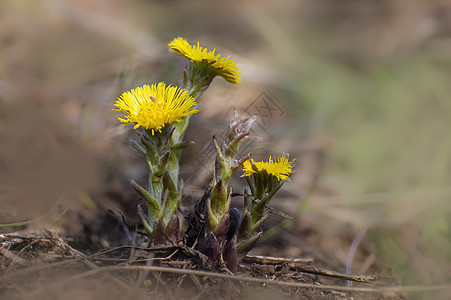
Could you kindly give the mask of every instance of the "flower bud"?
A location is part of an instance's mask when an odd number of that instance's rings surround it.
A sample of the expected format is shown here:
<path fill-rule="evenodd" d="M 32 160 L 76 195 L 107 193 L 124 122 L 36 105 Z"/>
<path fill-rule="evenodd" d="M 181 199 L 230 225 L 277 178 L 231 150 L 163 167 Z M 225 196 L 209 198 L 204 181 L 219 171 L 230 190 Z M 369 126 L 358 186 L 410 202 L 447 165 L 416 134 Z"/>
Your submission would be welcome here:
<path fill-rule="evenodd" d="M 216 237 L 210 232 L 208 232 L 203 242 L 202 248 L 201 252 L 207 256 L 208 258 L 208 263 L 211 267 L 214 264 L 218 257 L 220 252 L 220 245 Z"/>

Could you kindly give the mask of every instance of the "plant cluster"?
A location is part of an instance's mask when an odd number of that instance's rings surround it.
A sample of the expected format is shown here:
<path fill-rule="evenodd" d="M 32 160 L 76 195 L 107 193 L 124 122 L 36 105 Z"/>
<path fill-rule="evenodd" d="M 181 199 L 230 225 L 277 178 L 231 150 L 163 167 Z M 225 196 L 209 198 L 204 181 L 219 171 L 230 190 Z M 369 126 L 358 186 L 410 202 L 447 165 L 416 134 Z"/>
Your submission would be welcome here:
<path fill-rule="evenodd" d="M 209 264 L 213 265 L 218 261 L 224 262 L 231 271 L 235 270 L 238 262 L 249 251 L 253 248 L 262 235 L 258 228 L 271 214 L 266 208 L 270 200 L 288 179 L 295 161 L 290 161 L 287 155 L 264 162 L 257 162 L 250 158 L 250 154 L 240 158 L 236 158 L 240 145 L 247 138 L 255 118 L 241 118 L 237 115 L 233 119 L 222 144 L 213 136 L 216 155 L 213 177 L 202 198 L 197 201 L 195 211 L 189 220 L 189 227 L 182 233 L 177 212 L 182 199 L 183 181 L 179 178 L 180 158 L 183 150 L 195 142 L 182 140 L 192 115 L 198 112 L 198 100 L 217 75 L 232 84 L 240 83 L 240 71 L 233 60 L 202 47 L 198 44 L 192 47 L 184 38 L 178 37 L 168 44 L 169 50 L 188 59 L 188 65 L 183 74 L 182 87 L 177 87 L 160 83 L 138 87 L 122 94 L 116 101 L 114 110 L 125 113 L 125 117 L 119 119 L 124 125 L 133 124 L 140 141 L 130 140 L 130 144 L 145 157 L 149 171 L 147 189 L 131 179 L 131 184 L 144 201 L 145 206 L 138 206 L 138 215 L 153 245 L 184 243 L 188 246 L 196 248 L 207 256 Z M 231 206 L 232 188 L 229 184 L 231 177 L 240 167 L 243 171 L 251 193 L 244 192 L 244 213 Z"/>

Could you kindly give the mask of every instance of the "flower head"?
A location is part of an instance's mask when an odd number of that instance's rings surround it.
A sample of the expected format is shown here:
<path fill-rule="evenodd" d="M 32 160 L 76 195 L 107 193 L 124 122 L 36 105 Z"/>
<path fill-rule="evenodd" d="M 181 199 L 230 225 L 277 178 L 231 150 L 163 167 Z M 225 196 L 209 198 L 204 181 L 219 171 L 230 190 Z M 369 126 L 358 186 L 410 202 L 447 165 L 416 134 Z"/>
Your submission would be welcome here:
<path fill-rule="evenodd" d="M 174 123 L 179 121 L 184 117 L 198 112 L 198 110 L 193 109 L 196 103 L 193 97 L 188 96 L 186 91 L 178 87 L 168 86 L 161 81 L 160 83 L 151 85 L 145 85 L 124 93 L 117 99 L 114 106 L 118 108 L 114 110 L 126 113 L 125 119 L 117 118 L 122 122 L 128 124 L 135 124 L 135 129 L 140 126 L 151 131 L 153 135 L 155 131 L 161 132 L 161 129 Z"/>
<path fill-rule="evenodd" d="M 194 63 L 203 63 L 213 68 L 216 74 L 222 77 L 230 83 L 235 84 L 240 82 L 240 72 L 236 64 L 233 60 L 228 57 L 222 57 L 221 54 L 215 54 L 215 48 L 213 51 L 209 51 L 205 48 L 201 47 L 198 42 L 196 46 L 191 46 L 183 37 L 178 37 L 171 41 L 168 45 L 170 51 L 174 53 L 185 57 L 189 60 Z"/>
<path fill-rule="evenodd" d="M 271 155 L 269 159 L 266 163 L 265 161 L 259 162 L 254 161 L 253 159 L 245 161 L 242 166 L 243 171 L 245 176 L 250 176 L 253 174 L 262 173 L 266 173 L 275 176 L 279 180 L 287 180 L 289 176 L 292 172 L 293 162 L 289 161 L 287 156 L 278 157 L 277 162 L 272 160 Z"/>

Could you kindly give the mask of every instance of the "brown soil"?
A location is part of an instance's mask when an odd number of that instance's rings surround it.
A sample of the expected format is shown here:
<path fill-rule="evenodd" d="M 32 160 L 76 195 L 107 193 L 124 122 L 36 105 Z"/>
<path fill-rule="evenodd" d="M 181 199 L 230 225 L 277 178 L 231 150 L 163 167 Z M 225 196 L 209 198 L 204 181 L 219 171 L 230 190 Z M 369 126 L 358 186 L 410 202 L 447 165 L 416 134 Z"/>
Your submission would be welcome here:
<path fill-rule="evenodd" d="M 70 245 L 83 245 L 83 241 L 68 237 L 62 237 L 48 231 L 43 231 L 38 234 L 0 234 L 0 268 L 3 273 L 0 278 L 0 293 L 7 299 L 74 299 L 87 298 L 118 299 L 153 299 L 157 296 L 161 299 L 203 299 L 207 297 L 214 299 L 385 299 L 402 299 L 401 294 L 385 289 L 378 289 L 377 286 L 387 286 L 389 281 L 373 276 L 357 276 L 342 274 L 318 265 L 325 265 L 314 258 L 305 258 L 297 261 L 272 258 L 248 257 L 240 264 L 237 272 L 232 274 L 220 263 L 210 269 L 205 263 L 206 259 L 201 253 L 181 245 L 177 246 L 149 247 L 140 234 L 135 235 L 135 245 L 126 245 L 95 250 L 99 245 L 85 245 L 85 249 L 76 249 Z M 348 287 L 346 279 L 365 281 L 369 283 L 355 282 L 352 287 Z"/>

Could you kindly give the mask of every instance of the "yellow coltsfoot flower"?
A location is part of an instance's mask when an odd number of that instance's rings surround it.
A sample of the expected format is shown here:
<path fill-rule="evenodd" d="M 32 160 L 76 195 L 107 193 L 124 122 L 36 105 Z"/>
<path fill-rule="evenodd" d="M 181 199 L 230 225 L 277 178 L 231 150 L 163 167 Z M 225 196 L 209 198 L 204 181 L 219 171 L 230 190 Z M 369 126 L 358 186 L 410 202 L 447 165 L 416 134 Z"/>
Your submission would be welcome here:
<path fill-rule="evenodd" d="M 201 47 L 198 41 L 197 46 L 193 46 L 188 43 L 185 39 L 181 37 L 177 37 L 168 44 L 169 50 L 174 53 L 185 57 L 192 62 L 199 64 L 203 63 L 211 67 L 209 71 L 212 71 L 215 75 L 219 75 L 232 84 L 236 84 L 240 82 L 240 72 L 236 63 L 228 57 L 222 57 L 221 54 L 215 54 L 215 48 L 213 51 L 209 51 L 205 48 Z"/>
<path fill-rule="evenodd" d="M 196 103 L 193 97 L 190 97 L 186 91 L 178 87 L 168 86 L 162 82 L 160 83 L 151 85 L 145 85 L 124 93 L 117 99 L 114 106 L 118 108 L 114 110 L 126 113 L 125 118 L 117 118 L 122 122 L 126 124 L 135 124 L 134 129 L 141 127 L 151 131 L 153 135 L 156 131 L 160 132 L 163 128 L 181 120 L 184 117 L 199 112 L 195 109 Z"/>
<path fill-rule="evenodd" d="M 246 253 L 249 249 L 253 247 L 260 237 L 261 233 L 257 233 L 259 226 L 268 219 L 271 214 L 266 208 L 272 198 L 283 185 L 288 180 L 295 162 L 295 160 L 289 161 L 288 155 L 284 155 L 273 160 L 274 159 L 270 156 L 268 161 L 257 162 L 252 159 L 242 163 L 242 168 L 250 189 L 252 196 L 260 201 L 252 201 L 248 197 L 243 197 L 245 212 L 240 226 L 238 239 L 240 243 L 237 249 L 241 254 Z"/>
<path fill-rule="evenodd" d="M 283 156 L 277 158 L 277 162 L 272 160 L 271 155 L 269 159 L 266 163 L 265 161 L 259 162 L 254 161 L 253 159 L 245 161 L 242 166 L 243 171 L 245 176 L 250 176 L 253 174 L 262 173 L 266 173 L 275 176 L 279 180 L 287 180 L 292 172 L 293 162 L 289 161 L 287 157 Z"/>

